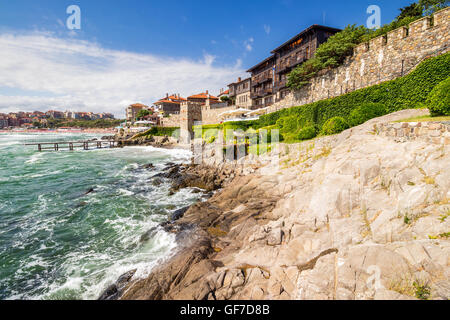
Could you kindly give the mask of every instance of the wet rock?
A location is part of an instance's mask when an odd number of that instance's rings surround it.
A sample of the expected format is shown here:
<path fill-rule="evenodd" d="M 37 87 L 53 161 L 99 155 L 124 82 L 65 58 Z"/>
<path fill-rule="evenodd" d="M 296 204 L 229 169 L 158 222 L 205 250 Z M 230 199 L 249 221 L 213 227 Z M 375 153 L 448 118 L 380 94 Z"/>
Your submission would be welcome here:
<path fill-rule="evenodd" d="M 188 206 L 177 210 L 173 212 L 171 216 L 171 220 L 172 222 L 178 220 L 183 217 L 183 215 L 187 212 L 190 207 L 191 206 Z"/>
<path fill-rule="evenodd" d="M 87 195 L 94 192 L 95 191 L 94 188 L 91 188 L 87 190 L 84 194 L 85 195 Z"/>
<path fill-rule="evenodd" d="M 123 290 L 130 281 L 136 272 L 138 270 L 134 269 L 126 273 L 119 277 L 119 279 L 113 284 L 108 287 L 102 294 L 99 298 L 98 300 L 115 300 L 119 299 L 123 292 Z"/>
<path fill-rule="evenodd" d="M 154 178 L 153 180 L 152 178 L 151 184 L 154 186 L 158 186 L 162 184 L 163 182 L 163 180 L 159 178 Z"/>
<path fill-rule="evenodd" d="M 157 227 L 154 227 L 146 232 L 141 236 L 139 241 L 142 243 L 147 241 L 154 237 L 154 236 L 157 232 Z"/>
<path fill-rule="evenodd" d="M 146 169 L 153 169 L 156 167 L 151 163 L 147 164 L 146 164 L 141 167 L 141 168 Z"/>

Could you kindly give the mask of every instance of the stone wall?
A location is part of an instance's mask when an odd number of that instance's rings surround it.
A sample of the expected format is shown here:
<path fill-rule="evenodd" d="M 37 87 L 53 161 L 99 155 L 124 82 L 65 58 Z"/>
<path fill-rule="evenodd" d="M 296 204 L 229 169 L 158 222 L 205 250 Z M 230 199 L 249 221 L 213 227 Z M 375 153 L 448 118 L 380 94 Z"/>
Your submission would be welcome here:
<path fill-rule="evenodd" d="M 353 56 L 349 57 L 342 66 L 328 71 L 312 79 L 311 84 L 298 91 L 290 93 L 282 100 L 269 107 L 267 114 L 285 108 L 302 105 L 338 96 L 356 90 L 374 85 L 400 77 L 410 72 L 421 62 L 428 57 L 440 55 L 449 51 L 450 37 L 450 27 L 449 23 L 450 13 L 450 7 L 435 13 L 432 17 L 425 17 L 412 23 L 408 26 L 391 31 L 386 36 L 381 36 L 359 45 L 355 48 Z"/>
<path fill-rule="evenodd" d="M 201 116 L 197 108 L 197 114 L 191 116 L 197 121 L 202 121 L 203 125 L 213 124 L 217 124 L 221 121 L 220 114 L 228 111 L 235 110 L 237 106 L 229 106 L 231 107 L 209 108 L 201 107 Z M 181 127 L 182 121 L 187 121 L 188 117 L 186 112 L 183 116 L 182 112 L 178 115 L 172 115 L 167 118 L 163 118 L 161 125 L 164 127 Z M 184 111 L 187 112 L 187 109 Z"/>
<path fill-rule="evenodd" d="M 179 127 L 180 125 L 181 115 L 179 114 L 173 114 L 166 118 L 162 118 L 161 122 L 161 126 L 166 127 Z"/>
<path fill-rule="evenodd" d="M 450 145 L 450 121 L 446 122 L 414 122 L 392 123 L 382 123 L 375 126 L 376 133 L 380 135 L 392 138 L 398 142 L 404 142 L 416 139 L 422 139 L 433 144 L 439 144 Z"/>
<path fill-rule="evenodd" d="M 237 106 L 229 106 L 231 107 L 227 107 L 216 109 L 212 109 L 202 110 L 202 124 L 204 125 L 215 124 L 220 123 L 221 120 L 220 115 L 221 114 L 228 111 L 235 110 Z"/>

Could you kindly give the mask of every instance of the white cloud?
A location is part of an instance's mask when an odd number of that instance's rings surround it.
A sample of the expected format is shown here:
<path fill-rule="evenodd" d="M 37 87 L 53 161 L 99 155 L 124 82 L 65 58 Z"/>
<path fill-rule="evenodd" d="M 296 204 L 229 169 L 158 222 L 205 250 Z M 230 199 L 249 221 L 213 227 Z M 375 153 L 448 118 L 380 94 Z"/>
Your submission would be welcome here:
<path fill-rule="evenodd" d="M 248 40 L 244 41 L 244 46 L 246 50 L 246 51 L 251 52 L 253 50 L 253 46 L 252 45 L 254 41 L 253 37 L 249 38 Z"/>
<path fill-rule="evenodd" d="M 269 35 L 271 31 L 271 29 L 270 25 L 264 25 L 264 30 L 267 35 Z"/>
<path fill-rule="evenodd" d="M 0 34 L 0 112 L 56 109 L 61 110 L 69 109 L 79 111 L 111 112 L 118 116 L 124 117 L 124 109 L 129 103 L 139 102 L 150 104 L 168 93 L 180 93 L 185 96 L 208 89 L 211 91 L 218 90 L 242 73 L 240 64 L 227 67 L 213 66 L 215 57 L 207 54 L 197 61 L 159 56 L 107 49 L 93 42 L 71 39 L 61 39 L 47 33 L 15 34 Z M 13 90 L 15 95 L 2 93 L 1 87 Z"/>

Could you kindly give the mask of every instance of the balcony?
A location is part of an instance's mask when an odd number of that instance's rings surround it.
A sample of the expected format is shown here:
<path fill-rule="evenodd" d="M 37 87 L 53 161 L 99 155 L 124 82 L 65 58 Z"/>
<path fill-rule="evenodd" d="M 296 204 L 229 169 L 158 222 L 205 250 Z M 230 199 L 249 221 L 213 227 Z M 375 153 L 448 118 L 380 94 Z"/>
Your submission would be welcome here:
<path fill-rule="evenodd" d="M 273 74 L 271 69 L 252 77 L 252 86 L 255 86 L 259 84 L 263 83 L 267 81 L 272 81 L 273 77 Z"/>
<path fill-rule="evenodd" d="M 276 69 L 276 73 L 281 73 L 289 70 L 290 68 L 290 59 L 288 59 L 284 61 L 278 64 L 277 63 Z"/>
<path fill-rule="evenodd" d="M 306 61 L 306 54 L 303 52 L 295 54 L 292 55 L 292 56 L 282 59 L 283 61 L 277 64 L 276 71 L 276 73 L 282 73 L 288 71 L 298 65 Z"/>
<path fill-rule="evenodd" d="M 306 55 L 302 55 L 300 56 L 292 57 L 290 60 L 290 67 L 292 68 L 306 61 Z"/>
<path fill-rule="evenodd" d="M 251 99 L 259 98 L 260 97 L 264 97 L 273 93 L 273 88 L 264 88 L 266 89 L 261 89 L 252 91 L 251 94 Z"/>
<path fill-rule="evenodd" d="M 274 88 L 275 90 L 279 90 L 285 88 L 287 85 L 287 80 L 285 79 L 277 82 L 275 82 Z"/>

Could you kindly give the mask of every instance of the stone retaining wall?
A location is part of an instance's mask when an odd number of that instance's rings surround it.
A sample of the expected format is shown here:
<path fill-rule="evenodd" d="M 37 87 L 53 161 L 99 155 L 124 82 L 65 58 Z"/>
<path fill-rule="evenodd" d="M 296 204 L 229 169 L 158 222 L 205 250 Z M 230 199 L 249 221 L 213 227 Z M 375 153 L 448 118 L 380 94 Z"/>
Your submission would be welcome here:
<path fill-rule="evenodd" d="M 382 123 L 375 126 L 376 133 L 382 136 L 393 138 L 399 142 L 404 142 L 417 139 L 423 139 L 428 142 L 434 144 L 439 144 L 450 145 L 450 121 L 446 122 L 413 122 L 391 123 Z"/>

